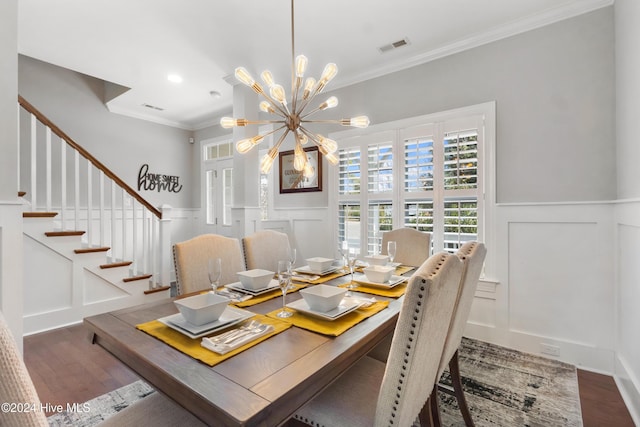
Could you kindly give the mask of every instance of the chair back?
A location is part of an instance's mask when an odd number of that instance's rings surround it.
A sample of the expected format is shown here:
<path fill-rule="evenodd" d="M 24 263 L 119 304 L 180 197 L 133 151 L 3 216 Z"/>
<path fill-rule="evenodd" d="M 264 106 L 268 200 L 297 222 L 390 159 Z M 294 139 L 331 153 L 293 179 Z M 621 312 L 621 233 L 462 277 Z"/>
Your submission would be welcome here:
<path fill-rule="evenodd" d="M 384 232 L 382 236 L 382 243 L 381 254 L 387 255 L 387 241 L 396 241 L 396 255 L 393 262 L 399 262 L 405 265 L 417 267 L 423 264 L 430 256 L 430 234 L 425 232 L 421 232 L 415 229 L 406 227 Z"/>
<path fill-rule="evenodd" d="M 18 349 L 17 345 L 1 311 L 0 314 L 0 403 L 33 404 L 36 408 L 40 408 L 40 401 L 34 386 Z M 7 427 L 48 427 L 49 425 L 43 411 L 34 410 L 20 412 L 0 411 L 0 426 Z"/>
<path fill-rule="evenodd" d="M 442 252 L 431 257 L 423 263 L 409 281 L 393 337 L 388 359 L 378 398 L 375 419 L 375 426 L 387 426 L 391 425 L 406 426 L 412 425 L 431 393 L 435 383 L 444 345 L 452 316 L 463 270 L 463 263 L 458 257 Z"/>
<path fill-rule="evenodd" d="M 288 254 L 290 246 L 287 234 L 273 230 L 261 230 L 242 239 L 247 270 L 256 269 L 262 269 L 277 272 L 278 261 L 283 260 L 289 260 Z"/>
<path fill-rule="evenodd" d="M 438 377 L 440 376 L 455 353 L 459 348 L 468 318 L 486 254 L 486 249 L 485 244 L 473 241 L 465 243 L 462 247 L 460 247 L 456 254 L 464 263 L 464 271 L 462 276 L 460 289 L 445 346 Z"/>
<path fill-rule="evenodd" d="M 177 294 L 180 295 L 197 291 L 210 289 L 210 283 L 208 275 L 208 260 L 214 258 L 222 258 L 222 270 L 219 284 L 224 285 L 238 281 L 237 272 L 244 271 L 245 265 L 239 239 L 213 234 L 205 234 L 174 245 L 174 259 L 177 287 Z"/>

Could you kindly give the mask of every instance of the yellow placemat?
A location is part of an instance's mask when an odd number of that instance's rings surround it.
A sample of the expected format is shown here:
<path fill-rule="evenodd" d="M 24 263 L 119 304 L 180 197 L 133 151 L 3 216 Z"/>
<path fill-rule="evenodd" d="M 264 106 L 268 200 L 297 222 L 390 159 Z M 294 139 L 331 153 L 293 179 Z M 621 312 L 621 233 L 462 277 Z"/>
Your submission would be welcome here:
<path fill-rule="evenodd" d="M 397 298 L 403 295 L 406 292 L 407 282 L 397 285 L 390 289 L 386 289 L 373 287 L 358 283 L 356 288 L 352 289 L 353 291 L 388 297 Z M 344 284 L 338 286 L 342 288 L 347 288 L 349 284 Z"/>
<path fill-rule="evenodd" d="M 238 307 L 247 307 L 252 306 L 277 297 L 282 297 L 282 292 L 279 288 L 261 295 L 255 296 L 248 300 L 240 302 L 235 302 L 231 304 Z M 308 283 L 293 283 L 292 281 L 291 285 L 292 287 L 287 290 L 287 295 L 298 291 L 308 286 Z"/>
<path fill-rule="evenodd" d="M 154 337 L 164 342 L 174 348 L 210 366 L 213 366 L 287 329 L 292 326 L 289 322 L 285 322 L 277 318 L 269 318 L 263 315 L 257 315 L 251 318 L 265 324 L 273 325 L 274 330 L 270 333 L 260 337 L 228 353 L 221 355 L 207 349 L 201 346 L 201 339 L 192 339 L 156 320 L 137 325 L 137 329 L 141 330 Z"/>
<path fill-rule="evenodd" d="M 335 272 L 324 276 L 320 276 L 318 279 L 306 281 L 303 283 L 310 284 L 321 284 L 329 281 L 346 275 L 350 273 L 343 270 L 339 270 Z M 306 275 L 302 273 L 298 273 L 298 277 L 303 277 Z M 293 277 L 292 281 L 297 283 L 298 281 Z"/>
<path fill-rule="evenodd" d="M 379 301 L 366 308 L 360 308 L 337 319 L 332 321 L 321 319 L 301 313 L 289 308 L 294 313 L 291 317 L 281 320 L 292 323 L 295 326 L 325 335 L 338 336 L 350 328 L 354 326 L 366 318 L 370 317 L 386 308 L 390 302 L 386 301 Z M 276 315 L 282 309 L 280 308 L 267 314 L 268 318 L 279 319 Z"/>

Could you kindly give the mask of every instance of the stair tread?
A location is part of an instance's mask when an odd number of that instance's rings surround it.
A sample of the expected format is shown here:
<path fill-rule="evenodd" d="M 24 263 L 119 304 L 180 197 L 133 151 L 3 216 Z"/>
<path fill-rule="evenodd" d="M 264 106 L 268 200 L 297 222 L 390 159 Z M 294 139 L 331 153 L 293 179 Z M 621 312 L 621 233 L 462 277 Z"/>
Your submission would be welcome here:
<path fill-rule="evenodd" d="M 26 192 L 24 191 L 18 191 L 18 197 L 22 197 L 26 195 Z"/>
<path fill-rule="evenodd" d="M 104 264 L 100 265 L 100 268 L 103 269 L 115 268 L 119 267 L 128 266 L 132 264 L 132 261 L 122 261 L 124 262 L 119 262 Z"/>
<path fill-rule="evenodd" d="M 146 275 L 142 275 L 131 277 L 127 277 L 123 279 L 123 282 L 129 282 L 138 280 L 142 280 L 147 279 L 152 277 L 152 274 L 144 274 Z"/>
<path fill-rule="evenodd" d="M 54 231 L 50 232 L 45 232 L 46 237 L 53 237 L 72 236 L 81 236 L 86 233 L 84 232 L 86 231 Z"/>
<path fill-rule="evenodd" d="M 156 288 L 143 291 L 145 295 L 163 291 L 171 289 L 170 288 L 170 286 L 164 286 Z"/>
<path fill-rule="evenodd" d="M 56 216 L 59 214 L 56 212 L 23 212 L 23 218 L 51 218 Z"/>
<path fill-rule="evenodd" d="M 75 248 L 74 253 L 79 254 L 88 253 L 101 252 L 105 252 L 111 249 L 109 248 L 111 247 L 93 247 L 91 248 L 86 248 L 76 249 Z"/>

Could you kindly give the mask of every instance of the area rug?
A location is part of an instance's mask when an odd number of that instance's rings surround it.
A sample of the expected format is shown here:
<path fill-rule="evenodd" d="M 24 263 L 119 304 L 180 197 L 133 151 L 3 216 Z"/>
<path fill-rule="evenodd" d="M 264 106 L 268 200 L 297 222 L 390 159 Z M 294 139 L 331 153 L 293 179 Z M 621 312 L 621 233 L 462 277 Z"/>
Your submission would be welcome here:
<path fill-rule="evenodd" d="M 538 427 L 582 427 L 576 368 L 572 365 L 475 340 L 464 338 L 459 351 L 459 362 L 466 397 L 472 416 L 477 427 L 513 427 L 517 426 Z M 91 410 L 85 413 L 64 412 L 49 417 L 50 426 L 92 427 L 122 409 L 152 393 L 153 389 L 143 381 L 137 381 L 129 385 L 89 401 L 87 406 Z M 455 398 L 444 393 L 439 393 L 443 426 L 452 427 L 464 426 Z M 446 371 L 441 379 L 442 383 L 450 385 L 449 375 Z"/>

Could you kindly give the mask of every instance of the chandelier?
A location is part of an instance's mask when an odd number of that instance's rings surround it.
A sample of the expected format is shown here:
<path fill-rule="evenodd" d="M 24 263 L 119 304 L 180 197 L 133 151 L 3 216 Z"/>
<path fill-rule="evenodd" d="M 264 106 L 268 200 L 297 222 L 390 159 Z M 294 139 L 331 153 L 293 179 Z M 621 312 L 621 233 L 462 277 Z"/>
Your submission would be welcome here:
<path fill-rule="evenodd" d="M 303 80 L 308 61 L 304 55 L 295 56 L 294 22 L 294 0 L 291 0 L 291 29 L 292 51 L 291 74 L 291 95 L 288 103 L 284 87 L 275 83 L 272 73 L 266 70 L 261 73 L 261 78 L 268 90 L 254 80 L 250 73 L 243 67 L 236 68 L 235 77 L 265 99 L 259 103 L 260 110 L 277 117 L 271 120 L 248 120 L 244 118 L 223 117 L 219 122 L 223 128 L 241 127 L 254 124 L 274 124 L 276 128 L 264 134 L 243 139 L 237 142 L 236 148 L 239 153 L 246 153 L 261 142 L 267 136 L 283 131 L 278 140 L 261 159 L 260 170 L 265 174 L 269 172 L 283 142 L 288 134 L 292 133 L 295 139 L 294 156 L 294 168 L 308 178 L 313 176 L 315 172 L 309 163 L 303 147 L 311 141 L 331 164 L 335 165 L 339 162 L 335 154 L 338 147 L 336 141 L 308 130 L 305 125 L 311 123 L 336 124 L 361 128 L 366 128 L 369 124 L 369 119 L 366 115 L 345 119 L 323 120 L 313 120 L 309 117 L 318 112 L 338 106 L 338 99 L 334 96 L 329 97 L 314 108 L 309 107 L 316 96 L 320 94 L 337 73 L 337 66 L 333 63 L 328 63 L 318 81 L 311 77 Z"/>

